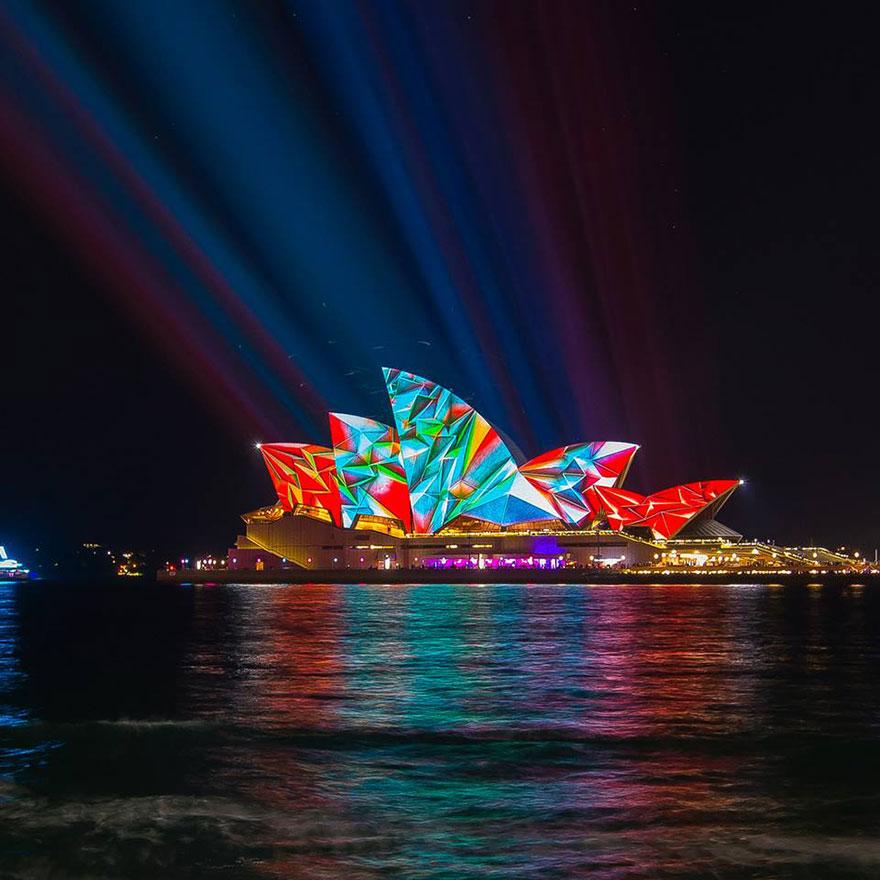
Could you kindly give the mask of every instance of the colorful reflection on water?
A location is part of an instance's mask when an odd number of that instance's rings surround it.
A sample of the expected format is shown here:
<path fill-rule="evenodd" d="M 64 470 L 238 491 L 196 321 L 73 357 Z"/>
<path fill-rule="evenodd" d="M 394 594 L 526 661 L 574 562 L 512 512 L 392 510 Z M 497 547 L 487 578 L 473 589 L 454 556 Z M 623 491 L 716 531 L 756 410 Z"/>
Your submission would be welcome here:
<path fill-rule="evenodd" d="M 169 587 L 0 585 L 0 874 L 47 876 L 418 877 L 872 877 L 880 874 L 878 769 L 880 765 L 880 604 L 873 588 L 787 588 L 755 586 L 243 586 Z"/>

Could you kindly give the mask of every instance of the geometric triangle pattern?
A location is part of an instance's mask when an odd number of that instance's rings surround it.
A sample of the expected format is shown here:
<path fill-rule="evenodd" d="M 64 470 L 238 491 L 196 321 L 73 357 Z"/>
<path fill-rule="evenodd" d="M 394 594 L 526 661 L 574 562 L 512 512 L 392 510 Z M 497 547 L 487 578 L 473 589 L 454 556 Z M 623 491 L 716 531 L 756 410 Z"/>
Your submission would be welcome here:
<path fill-rule="evenodd" d="M 365 417 L 330 413 L 329 418 L 340 500 L 342 526 L 348 528 L 353 527 L 358 517 L 364 515 L 398 519 L 406 532 L 411 531 L 411 515 L 409 494 L 400 451 L 400 445 L 396 431 L 388 425 Z"/>
<path fill-rule="evenodd" d="M 634 455 L 639 447 L 635 444 L 608 441 L 568 445 L 549 451 L 519 466 L 519 470 L 529 482 L 548 496 L 561 519 L 570 524 L 579 525 L 596 518 L 585 494 L 591 486 L 610 487 L 619 486 L 624 480 Z"/>
<path fill-rule="evenodd" d="M 619 489 L 595 486 L 587 491 L 587 500 L 597 513 L 605 517 L 610 527 L 617 530 L 625 526 L 642 526 L 650 529 L 655 538 L 672 539 L 686 524 L 711 507 L 715 513 L 740 484 L 740 480 L 713 480 L 680 485 L 646 496 Z"/>
<path fill-rule="evenodd" d="M 585 499 L 592 511 L 595 519 L 604 519 L 612 530 L 619 530 L 625 526 L 634 525 L 640 522 L 642 517 L 637 508 L 646 501 L 646 496 L 639 493 L 615 487 L 593 486 L 585 492 Z"/>
<path fill-rule="evenodd" d="M 552 521 L 558 519 L 552 500 L 538 490 L 521 474 L 516 472 L 508 480 L 506 484 L 495 493 L 486 493 L 478 499 L 469 499 L 469 504 L 463 507 L 461 511 L 455 510 L 451 519 L 463 512 L 470 518 L 483 520 L 497 525 L 506 526 L 529 522 Z"/>
<path fill-rule="evenodd" d="M 280 506 L 286 511 L 292 511 L 299 505 L 329 510 L 333 523 L 340 525 L 340 497 L 336 482 L 336 471 L 334 451 L 323 446 L 299 443 L 260 444 L 260 449 L 276 490 Z"/>
<path fill-rule="evenodd" d="M 463 514 L 493 521 L 503 525 L 524 521 L 556 518 L 555 509 L 548 499 L 519 474 L 514 458 L 496 430 L 468 404 L 449 390 L 412 373 L 387 368 L 383 371 L 400 442 L 400 448 L 410 496 L 413 531 L 418 534 L 434 534 L 450 521 Z"/>

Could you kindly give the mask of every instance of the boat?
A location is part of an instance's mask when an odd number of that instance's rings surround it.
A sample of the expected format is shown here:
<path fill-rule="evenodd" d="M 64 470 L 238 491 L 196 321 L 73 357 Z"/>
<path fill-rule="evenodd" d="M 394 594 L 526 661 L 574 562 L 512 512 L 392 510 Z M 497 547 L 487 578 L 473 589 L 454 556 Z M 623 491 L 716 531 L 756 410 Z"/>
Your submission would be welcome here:
<path fill-rule="evenodd" d="M 0 581 L 11 580 L 25 579 L 29 577 L 30 571 L 20 562 L 8 556 L 7 552 L 4 546 L 0 544 Z"/>

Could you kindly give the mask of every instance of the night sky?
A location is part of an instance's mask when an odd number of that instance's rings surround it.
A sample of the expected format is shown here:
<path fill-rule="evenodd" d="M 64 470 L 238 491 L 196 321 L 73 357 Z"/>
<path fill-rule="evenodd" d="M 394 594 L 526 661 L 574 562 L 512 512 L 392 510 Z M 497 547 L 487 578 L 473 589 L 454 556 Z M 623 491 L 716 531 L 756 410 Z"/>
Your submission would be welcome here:
<path fill-rule="evenodd" d="M 875 548 L 880 542 L 880 470 L 874 437 L 877 333 L 877 169 L 875 29 L 867 11 L 811 9 L 808 4 L 418 3 L 30 2 L 7 0 L 0 11 L 0 200 L 3 222 L 3 420 L 0 435 L 0 540 L 26 560 L 34 545 L 89 541 L 157 548 L 167 554 L 224 549 L 239 531 L 238 514 L 274 500 L 255 441 L 328 441 L 325 409 L 391 420 L 379 367 L 407 368 L 454 389 L 514 439 L 526 456 L 580 440 L 625 440 L 642 444 L 627 486 L 647 492 L 690 480 L 737 477 L 748 480 L 721 518 L 750 537 Z"/>

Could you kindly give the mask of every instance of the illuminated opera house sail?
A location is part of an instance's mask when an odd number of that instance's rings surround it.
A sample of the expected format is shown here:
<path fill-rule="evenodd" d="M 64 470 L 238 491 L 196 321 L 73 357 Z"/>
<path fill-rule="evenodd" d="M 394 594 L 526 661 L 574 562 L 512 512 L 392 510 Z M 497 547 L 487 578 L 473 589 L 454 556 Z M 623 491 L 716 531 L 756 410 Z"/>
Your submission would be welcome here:
<path fill-rule="evenodd" d="M 622 488 L 638 445 L 614 441 L 580 442 L 556 448 L 527 461 L 519 461 L 496 429 L 475 409 L 451 391 L 417 375 L 396 369 L 383 369 L 394 424 L 386 424 L 356 415 L 329 414 L 330 447 L 304 443 L 266 443 L 259 446 L 277 495 L 277 503 L 244 516 L 249 531 L 238 543 L 238 557 L 263 556 L 306 567 L 339 567 L 527 564 L 541 567 L 583 563 L 587 549 L 616 546 L 629 554 L 708 524 L 725 530 L 713 518 L 740 482 L 728 479 L 688 483 L 645 495 Z"/>

